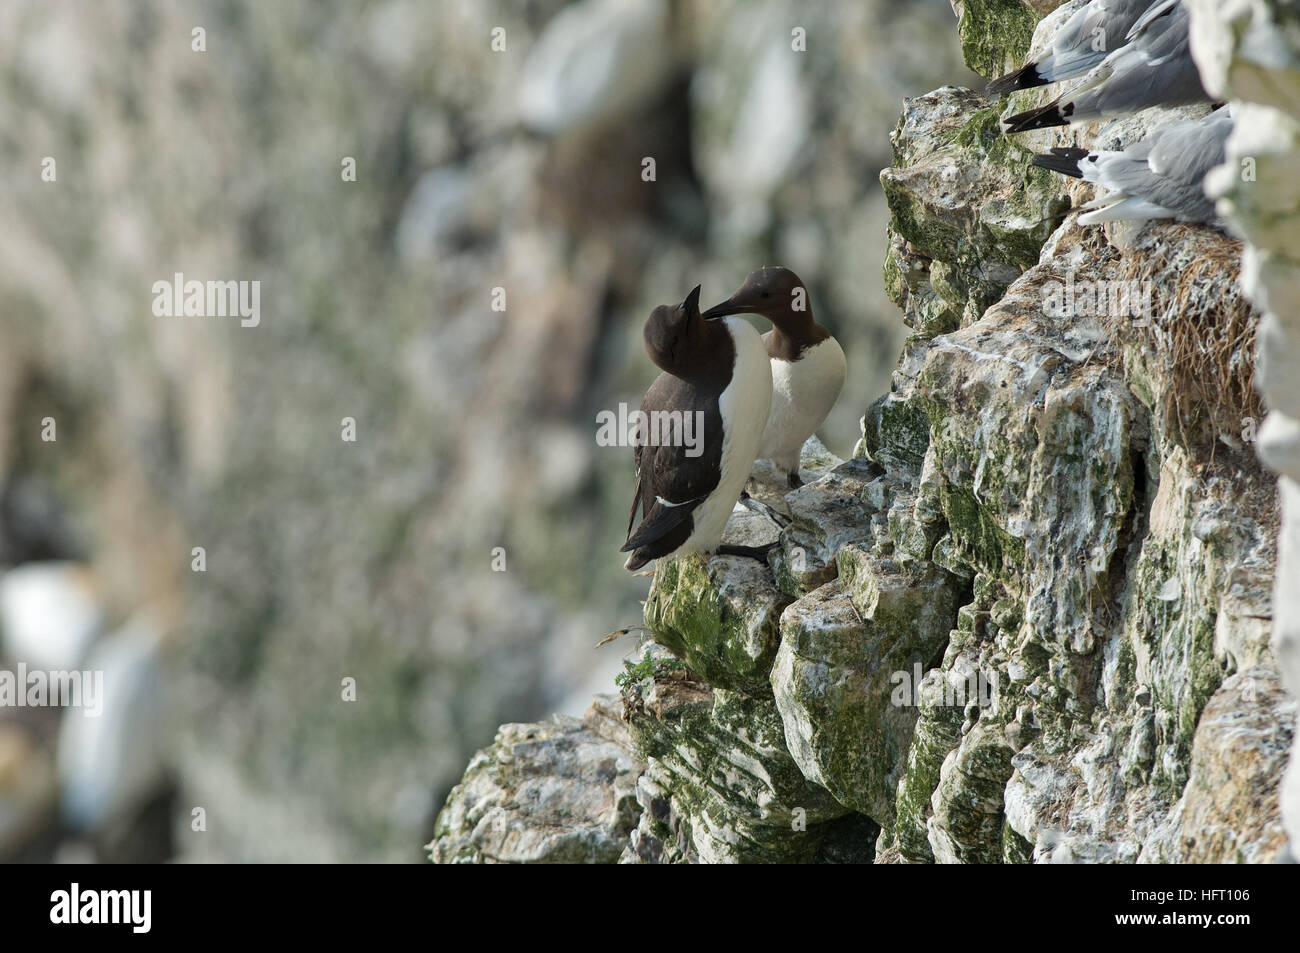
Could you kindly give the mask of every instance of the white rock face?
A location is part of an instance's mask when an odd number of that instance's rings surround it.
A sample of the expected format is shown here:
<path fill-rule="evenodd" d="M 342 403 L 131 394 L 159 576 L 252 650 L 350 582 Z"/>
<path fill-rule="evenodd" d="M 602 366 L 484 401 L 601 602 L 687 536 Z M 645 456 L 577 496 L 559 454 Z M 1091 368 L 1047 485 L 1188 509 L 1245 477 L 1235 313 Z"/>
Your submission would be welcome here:
<path fill-rule="evenodd" d="M 1300 179 L 1300 28 L 1294 6 L 1281 0 L 1186 0 L 1192 15 L 1192 48 L 1206 85 L 1216 95 L 1232 98 L 1238 127 L 1228 144 L 1228 161 L 1212 175 L 1210 186 L 1221 198 L 1220 207 L 1248 241 L 1242 284 L 1265 314 L 1260 331 L 1258 384 L 1271 411 L 1259 435 L 1258 453 L 1280 476 L 1282 510 L 1275 603 L 1273 650 L 1290 693 L 1300 694 L 1300 530 L 1300 350 L 1300 190 L 1295 186 Z M 1294 856 L 1300 838 L 1300 748 L 1294 748 L 1283 786 L 1282 809 Z"/>
<path fill-rule="evenodd" d="M 594 128 L 605 122 L 635 111 L 663 88 L 674 69 L 675 55 L 670 42 L 668 4 L 663 0 L 584 0 L 563 9 L 545 28 L 529 55 L 520 84 L 519 115 L 526 125 L 550 135 Z"/>
<path fill-rule="evenodd" d="M 633 788 L 644 767 L 631 752 L 626 729 L 621 723 L 616 699 L 598 695 L 583 719 L 557 717 L 553 723 L 502 725 L 493 745 L 476 755 L 455 791 L 428 847 L 435 863 L 612 863 L 617 859 L 637 819 Z"/>

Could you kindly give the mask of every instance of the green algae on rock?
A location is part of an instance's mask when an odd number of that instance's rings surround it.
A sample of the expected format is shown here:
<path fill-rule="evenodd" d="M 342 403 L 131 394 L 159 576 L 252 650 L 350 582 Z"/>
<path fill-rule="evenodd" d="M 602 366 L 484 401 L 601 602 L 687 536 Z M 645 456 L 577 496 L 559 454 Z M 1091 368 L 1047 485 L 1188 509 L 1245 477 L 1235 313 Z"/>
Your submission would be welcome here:
<path fill-rule="evenodd" d="M 668 799 L 657 813 L 646 816 L 636 840 L 662 839 L 671 829 L 670 851 L 680 859 L 696 858 L 705 862 L 806 862 L 815 859 L 828 835 L 835 833 L 854 839 L 854 830 L 829 824 L 852 813 L 802 774 L 787 749 L 781 719 L 772 699 L 712 688 L 690 674 L 648 678 L 627 687 L 624 694 L 625 716 L 637 749 L 648 763 L 646 786 Z M 646 859 L 634 850 L 624 860 Z M 676 828 L 664 823 L 670 811 Z M 663 652 L 659 647 L 646 646 L 645 652 Z"/>
<path fill-rule="evenodd" d="M 641 811 L 634 798 L 634 785 L 645 767 L 634 755 L 614 697 L 598 696 L 583 719 L 558 717 L 551 723 L 502 725 L 493 744 L 477 753 L 438 817 L 429 850 L 431 860 L 438 863 L 613 863 L 618 859 Z"/>
<path fill-rule="evenodd" d="M 1023 64 L 1038 18 L 1023 0 L 956 0 L 953 5 L 959 17 L 958 31 L 964 60 L 971 70 L 990 80 Z"/>
<path fill-rule="evenodd" d="M 790 750 L 805 775 L 831 792 L 843 804 L 869 816 L 886 828 L 892 825 L 897 787 L 911 742 L 917 709 L 897 699 L 898 673 L 910 678 L 914 670 L 928 665 L 945 643 L 956 613 L 958 588 L 953 579 L 932 564 L 905 567 L 888 557 L 881 559 L 852 545 L 840 553 L 841 577 L 794 602 L 781 616 L 782 641 L 772 673 L 772 684 Z"/>

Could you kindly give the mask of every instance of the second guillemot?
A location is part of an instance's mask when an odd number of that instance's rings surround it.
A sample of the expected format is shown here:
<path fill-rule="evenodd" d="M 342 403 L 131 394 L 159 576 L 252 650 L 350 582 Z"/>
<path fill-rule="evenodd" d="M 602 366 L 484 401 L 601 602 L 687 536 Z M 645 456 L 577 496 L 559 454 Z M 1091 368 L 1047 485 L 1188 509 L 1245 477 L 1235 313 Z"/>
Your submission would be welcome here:
<path fill-rule="evenodd" d="M 764 346 L 756 330 L 742 318 L 700 315 L 698 285 L 678 307 L 658 306 L 648 319 L 642 336 L 651 359 L 663 371 L 647 391 L 640 408 L 645 420 L 656 422 L 650 430 L 660 439 L 651 443 L 651 434 L 639 433 L 635 447 L 637 485 L 629 521 L 626 568 L 634 572 L 652 560 L 677 553 L 706 552 L 762 557 L 760 549 L 720 545 L 723 530 L 750 474 L 767 420 L 772 394 L 772 379 Z M 683 440 L 661 439 L 673 428 L 657 423 L 687 414 L 700 415 L 704 441 L 689 448 Z M 642 521 L 632 530 L 639 509 Z"/>
<path fill-rule="evenodd" d="M 703 313 L 706 319 L 746 313 L 758 314 L 774 325 L 762 338 L 770 360 L 772 392 L 770 411 L 756 458 L 767 459 L 786 474 L 790 487 L 802 485 L 798 472 L 801 450 L 805 442 L 823 422 L 838 397 L 846 375 L 846 358 L 837 340 L 814 319 L 806 288 L 795 273 L 783 267 L 766 267 L 752 272 L 733 297 Z"/>

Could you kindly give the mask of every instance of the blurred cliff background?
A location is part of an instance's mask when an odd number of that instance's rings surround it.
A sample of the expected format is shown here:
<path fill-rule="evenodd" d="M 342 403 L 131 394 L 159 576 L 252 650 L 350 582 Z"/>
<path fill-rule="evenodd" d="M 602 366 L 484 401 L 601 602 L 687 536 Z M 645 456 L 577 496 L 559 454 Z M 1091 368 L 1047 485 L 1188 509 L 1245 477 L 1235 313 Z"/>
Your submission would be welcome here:
<path fill-rule="evenodd" d="M 700 283 L 709 304 L 729 295 L 754 266 L 781 262 L 806 280 L 818 318 L 844 342 L 852 373 L 822 439 L 847 456 L 866 405 L 885 389 L 907 328 L 881 287 L 887 213 L 878 178 L 904 97 L 976 79 L 961 66 L 949 0 L 870 0 L 812 5 L 734 0 L 415 0 L 95 4 L 63 0 L 12 1 L 0 7 L 2 91 L 0 229 L 0 665 L 105 671 L 105 713 L 97 719 L 49 708 L 0 708 L 0 860 L 417 860 L 447 791 L 500 723 L 583 709 L 593 691 L 609 691 L 626 647 L 592 648 L 606 631 L 638 622 L 648 580 L 628 578 L 619 556 L 633 480 L 630 451 L 596 446 L 596 412 L 637 403 L 654 373 L 639 340 L 644 316 Z M 198 280 L 260 280 L 261 324 L 243 328 L 236 317 L 154 317 L 152 285 L 179 272 Z"/>

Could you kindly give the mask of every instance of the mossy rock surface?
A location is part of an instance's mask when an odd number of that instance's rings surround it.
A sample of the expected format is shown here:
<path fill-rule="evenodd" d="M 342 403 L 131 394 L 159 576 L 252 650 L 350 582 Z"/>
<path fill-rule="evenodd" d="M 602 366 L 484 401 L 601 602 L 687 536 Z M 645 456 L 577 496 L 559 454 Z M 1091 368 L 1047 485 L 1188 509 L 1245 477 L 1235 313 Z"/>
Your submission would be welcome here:
<path fill-rule="evenodd" d="M 768 675 L 779 642 L 778 615 L 790 599 L 778 589 L 768 567 L 758 561 L 740 557 L 690 555 L 660 560 L 656 568 L 655 581 L 645 607 L 645 621 L 655 640 L 682 658 L 687 665 L 712 685 L 767 695 Z"/>
<path fill-rule="evenodd" d="M 895 690 L 901 678 L 912 678 L 917 666 L 926 667 L 943 645 L 955 617 L 959 587 L 946 573 L 931 564 L 906 567 L 851 547 L 840 554 L 840 578 L 793 603 L 782 616 L 783 640 L 771 678 L 791 752 L 806 776 L 827 788 L 842 803 L 888 827 L 893 823 L 897 784 L 904 768 L 916 718 L 915 705 L 899 703 Z"/>
<path fill-rule="evenodd" d="M 638 753 L 647 759 L 651 779 L 668 794 L 679 833 L 687 848 L 682 854 L 707 862 L 811 862 L 817 860 L 828 837 L 835 841 L 841 854 L 853 851 L 854 835 L 832 823 L 852 813 L 802 774 L 787 750 L 781 718 L 772 699 L 712 688 L 691 673 L 644 679 L 624 690 L 625 713 Z"/>

